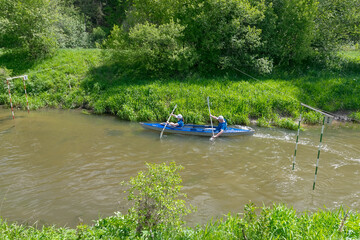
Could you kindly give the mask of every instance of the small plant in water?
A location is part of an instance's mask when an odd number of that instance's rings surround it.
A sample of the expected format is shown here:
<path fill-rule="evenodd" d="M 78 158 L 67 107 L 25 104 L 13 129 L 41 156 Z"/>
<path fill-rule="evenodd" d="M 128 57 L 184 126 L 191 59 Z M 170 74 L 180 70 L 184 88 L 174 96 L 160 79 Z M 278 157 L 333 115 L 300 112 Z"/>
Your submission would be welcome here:
<path fill-rule="evenodd" d="M 156 232 L 156 230 L 166 229 L 170 227 L 175 228 L 179 227 L 183 224 L 182 217 L 192 212 L 193 208 L 190 204 L 190 208 L 186 207 L 184 200 L 180 199 L 182 197 L 186 198 L 186 195 L 180 192 L 182 186 L 179 185 L 182 181 L 178 171 L 182 169 L 182 166 L 174 164 L 176 162 L 171 162 L 168 166 L 166 163 L 160 164 L 151 164 L 147 163 L 148 171 L 146 172 L 139 172 L 136 177 L 132 177 L 128 183 L 122 183 L 129 186 L 128 193 L 128 200 L 133 202 L 133 207 L 129 208 L 129 213 L 137 224 L 136 232 L 139 234 L 142 233 Z"/>

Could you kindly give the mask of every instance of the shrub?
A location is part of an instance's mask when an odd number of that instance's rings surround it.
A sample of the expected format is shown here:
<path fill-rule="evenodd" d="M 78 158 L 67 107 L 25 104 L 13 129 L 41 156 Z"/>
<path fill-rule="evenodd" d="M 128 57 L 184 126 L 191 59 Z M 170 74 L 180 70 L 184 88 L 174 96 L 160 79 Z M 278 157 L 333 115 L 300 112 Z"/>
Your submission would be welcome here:
<path fill-rule="evenodd" d="M 146 22 L 143 24 L 137 24 L 127 32 L 117 26 L 114 27 L 109 37 L 105 42 L 104 47 L 109 48 L 113 50 L 112 60 L 119 66 L 122 71 L 133 76 L 142 76 L 145 74 L 148 76 L 168 76 L 176 73 L 187 72 L 192 68 L 194 56 L 192 48 L 180 41 L 183 34 L 184 27 L 179 24 L 172 22 L 158 26 Z"/>
<path fill-rule="evenodd" d="M 5 67 L 0 67 L 0 83 L 4 83 L 6 81 L 6 77 L 7 78 L 10 76 L 11 72 L 10 70 L 9 70 Z M 2 90 L 1 91 L 2 93 Z"/>
<path fill-rule="evenodd" d="M 191 212 L 192 211 L 185 206 L 185 201 L 178 198 L 182 197 L 186 197 L 186 195 L 180 192 L 182 186 L 179 185 L 182 181 L 178 171 L 182 169 L 182 167 L 175 164 L 175 162 L 171 162 L 168 166 L 166 163 L 160 164 L 147 164 L 148 170 L 147 172 L 139 172 L 136 177 L 132 177 L 126 185 L 129 186 L 128 193 L 128 200 L 133 202 L 133 207 L 129 208 L 129 213 L 134 219 L 137 225 L 136 230 L 138 234 L 144 231 L 154 231 L 171 227 L 175 228 L 179 227 L 183 224 L 182 217 Z"/>
<path fill-rule="evenodd" d="M 354 119 L 355 121 L 359 121 L 360 123 L 360 111 L 356 112 L 352 112 L 354 113 L 350 114 L 350 118 Z"/>
<path fill-rule="evenodd" d="M 311 124 L 316 124 L 321 123 L 322 119 L 322 114 L 319 113 L 314 111 L 311 111 L 303 113 L 303 117 L 302 121 L 304 121 L 304 123 Z"/>
<path fill-rule="evenodd" d="M 92 29 L 91 38 L 92 42 L 95 43 L 96 46 L 100 46 L 103 41 L 104 41 L 106 37 L 106 33 L 101 27 L 97 27 Z"/>
<path fill-rule="evenodd" d="M 270 122 L 264 117 L 260 117 L 259 119 L 258 117 L 257 124 L 260 128 L 261 127 L 270 127 Z"/>
<path fill-rule="evenodd" d="M 276 118 L 273 125 L 278 126 L 278 127 L 292 130 L 297 130 L 298 128 L 298 123 L 294 122 L 291 118 Z"/>

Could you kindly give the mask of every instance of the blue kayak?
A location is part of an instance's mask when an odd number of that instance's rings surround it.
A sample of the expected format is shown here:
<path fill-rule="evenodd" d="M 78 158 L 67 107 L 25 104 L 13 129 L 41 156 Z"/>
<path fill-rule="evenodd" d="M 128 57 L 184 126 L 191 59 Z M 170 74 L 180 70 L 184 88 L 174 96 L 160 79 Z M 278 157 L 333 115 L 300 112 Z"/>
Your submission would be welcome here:
<path fill-rule="evenodd" d="M 211 126 L 207 125 L 200 125 L 186 124 L 182 127 L 176 127 L 166 126 L 164 133 L 172 133 L 189 135 L 202 136 L 212 137 L 213 136 L 213 132 Z M 238 128 L 234 128 L 228 127 L 228 129 L 224 131 L 221 137 L 228 136 L 251 135 L 255 132 L 252 128 L 243 126 L 239 126 Z M 144 128 L 161 132 L 164 127 L 165 126 L 159 123 L 144 123 L 140 122 L 140 123 Z M 218 132 L 213 128 L 215 134 Z"/>

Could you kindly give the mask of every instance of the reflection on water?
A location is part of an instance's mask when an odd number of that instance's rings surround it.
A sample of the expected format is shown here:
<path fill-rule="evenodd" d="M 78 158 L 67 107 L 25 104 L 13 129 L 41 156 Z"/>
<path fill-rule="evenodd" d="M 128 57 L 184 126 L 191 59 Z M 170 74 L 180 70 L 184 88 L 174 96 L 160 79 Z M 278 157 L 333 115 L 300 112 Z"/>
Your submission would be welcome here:
<path fill-rule="evenodd" d="M 214 217 L 231 212 L 242 212 L 244 205 L 251 200 L 258 205 L 282 202 L 293 206 L 300 211 L 311 210 L 326 206 L 330 208 L 342 205 L 358 210 L 360 209 L 360 130 L 358 126 L 348 125 L 335 125 L 326 127 L 320 161 L 316 189 L 312 190 L 320 131 L 320 127 L 314 127 L 300 134 L 295 170 L 291 170 L 296 135 L 295 131 L 257 128 L 255 135 L 230 138 L 219 138 L 213 144 L 208 138 L 191 136 L 169 135 L 161 140 L 158 133 L 143 129 L 139 124 L 121 121 L 114 117 L 85 115 L 78 111 L 61 111 L 51 110 L 32 112 L 16 112 L 16 121 L 12 120 L 10 111 L 0 108 L 0 215 L 10 221 L 74 226 L 81 221 L 89 224 L 100 216 L 105 217 L 111 215 L 116 211 L 126 212 L 128 205 L 120 182 L 136 175 L 138 171 L 145 170 L 145 162 L 157 163 L 175 161 L 186 168 L 181 172 L 184 189 L 188 196 L 188 202 L 197 207 L 198 211 L 187 219 L 190 224 L 203 223 Z"/>

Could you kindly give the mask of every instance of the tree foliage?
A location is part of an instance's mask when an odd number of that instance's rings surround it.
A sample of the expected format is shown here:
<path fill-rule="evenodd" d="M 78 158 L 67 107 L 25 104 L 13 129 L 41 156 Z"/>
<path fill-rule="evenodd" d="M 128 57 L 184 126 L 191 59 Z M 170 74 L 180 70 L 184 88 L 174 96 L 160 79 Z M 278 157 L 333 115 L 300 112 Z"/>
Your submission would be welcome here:
<path fill-rule="evenodd" d="M 58 44 L 60 48 L 88 47 L 92 45 L 90 42 L 91 40 L 91 34 L 86 31 L 86 17 L 78 12 L 78 9 L 71 4 L 62 4 L 57 5 L 58 10 L 57 11 L 56 21 L 54 25 L 56 33 L 56 39 Z"/>
<path fill-rule="evenodd" d="M 271 57 L 277 65 L 291 66 L 300 64 L 305 60 L 313 55 L 312 45 L 314 37 L 314 32 L 315 24 L 314 20 L 317 12 L 317 2 L 314 0 L 301 0 L 297 1 L 287 0 L 268 0 L 267 2 L 266 17 L 259 27 L 263 30 L 262 38 L 264 42 L 264 50 L 267 56 L 271 56 Z"/>
<path fill-rule="evenodd" d="M 169 28 L 172 33 L 168 35 L 176 39 L 177 45 L 168 45 L 163 42 L 157 42 L 157 47 L 149 46 L 148 50 L 152 52 L 161 49 L 150 58 L 145 49 L 141 50 L 138 44 L 135 49 L 124 44 L 118 51 L 123 53 L 130 50 L 147 55 L 148 63 L 146 69 L 155 72 L 166 73 L 168 69 L 179 71 L 191 71 L 214 72 L 224 69 L 236 67 L 252 69 L 259 72 L 270 72 L 273 64 L 267 57 L 260 54 L 258 50 L 261 45 L 261 30 L 255 26 L 263 17 L 264 1 L 252 4 L 247 0 L 231 0 L 227 1 L 209 0 L 182 1 L 178 0 L 164 0 L 156 1 L 148 0 L 144 1 L 134 0 L 131 8 L 127 13 L 127 18 L 122 29 L 125 34 L 116 34 L 119 28 L 115 27 L 107 42 L 107 46 L 114 46 L 111 41 L 115 43 L 124 42 L 124 35 L 128 34 L 130 38 L 130 45 L 134 47 L 132 37 L 140 28 L 147 29 L 152 28 L 153 34 L 144 34 L 137 36 L 143 38 L 142 42 L 153 42 L 153 37 L 157 29 L 165 33 L 163 29 Z M 137 61 L 133 66 L 142 72 L 141 66 L 145 65 L 142 58 L 138 57 L 129 59 Z M 164 63 L 164 59 L 169 59 L 169 64 Z M 176 28 L 177 33 L 173 32 Z"/>
<path fill-rule="evenodd" d="M 342 44 L 350 42 L 360 42 L 360 2 L 357 0 L 319 0 L 319 5 L 315 20 L 316 24 L 315 39 L 313 43 L 313 46 L 321 51 L 327 52 L 331 52 L 337 47 Z"/>
<path fill-rule="evenodd" d="M 259 47 L 263 44 L 261 38 L 261 30 L 257 26 L 264 16 L 263 12 L 265 8 L 264 2 L 260 1 L 255 3 L 247 0 L 229 0 L 225 1 L 213 0 L 197 0 L 195 1 L 186 1 L 186 4 L 182 5 L 177 15 L 182 25 L 186 26 L 184 33 L 185 35 L 184 40 L 193 45 L 199 58 L 197 63 L 198 67 L 201 71 L 215 71 L 219 69 L 245 68 L 249 68 L 255 71 L 268 73 L 271 69 L 271 62 L 259 53 Z"/>
<path fill-rule="evenodd" d="M 32 58 L 43 57 L 52 54 L 57 47 L 57 43 L 55 37 L 55 28 L 54 30 L 55 16 L 52 14 L 54 9 L 53 2 L 44 0 L 34 0 L 14 1 L 0 0 L 0 11 L 2 14 L 0 18 L 0 46 L 7 49 L 21 49 L 27 51 Z"/>
<path fill-rule="evenodd" d="M 29 57 L 33 59 L 50 56 L 55 52 L 58 47 L 85 47 L 89 46 L 89 35 L 86 31 L 85 24 L 78 11 L 71 3 L 63 2 L 59 0 L 32 0 L 14 1 L 0 0 L 0 10 L 2 14 L 0 18 L 0 46 L 6 50 L 27 52 Z"/>
<path fill-rule="evenodd" d="M 230 71 L 240 69 L 265 74 L 271 72 L 274 66 L 283 66 L 287 67 L 300 66 L 326 59 L 341 45 L 360 41 L 360 4 L 358 0 L 215 0 L 51 0 L 21 0 L 14 1 L 0 0 L 0 47 L 6 50 L 21 50 L 29 53 L 32 59 L 51 55 L 57 48 L 88 47 L 98 46 L 105 38 L 107 42 L 104 46 L 113 50 L 114 58 L 120 69 L 131 69 L 130 73 L 168 76 L 174 74 L 187 74 L 195 72 L 208 73 L 216 73 L 223 70 Z"/>
<path fill-rule="evenodd" d="M 146 22 L 147 23 L 135 25 L 128 33 L 121 28 L 115 26 L 108 40 L 106 41 L 105 46 L 115 50 L 111 61 L 115 61 L 123 71 L 134 75 L 139 75 L 144 74 L 157 76 L 162 75 L 169 75 L 186 71 L 192 66 L 194 57 L 191 47 L 185 45 L 180 40 L 183 35 L 184 27 L 173 22 L 157 26 L 153 24 Z"/>

